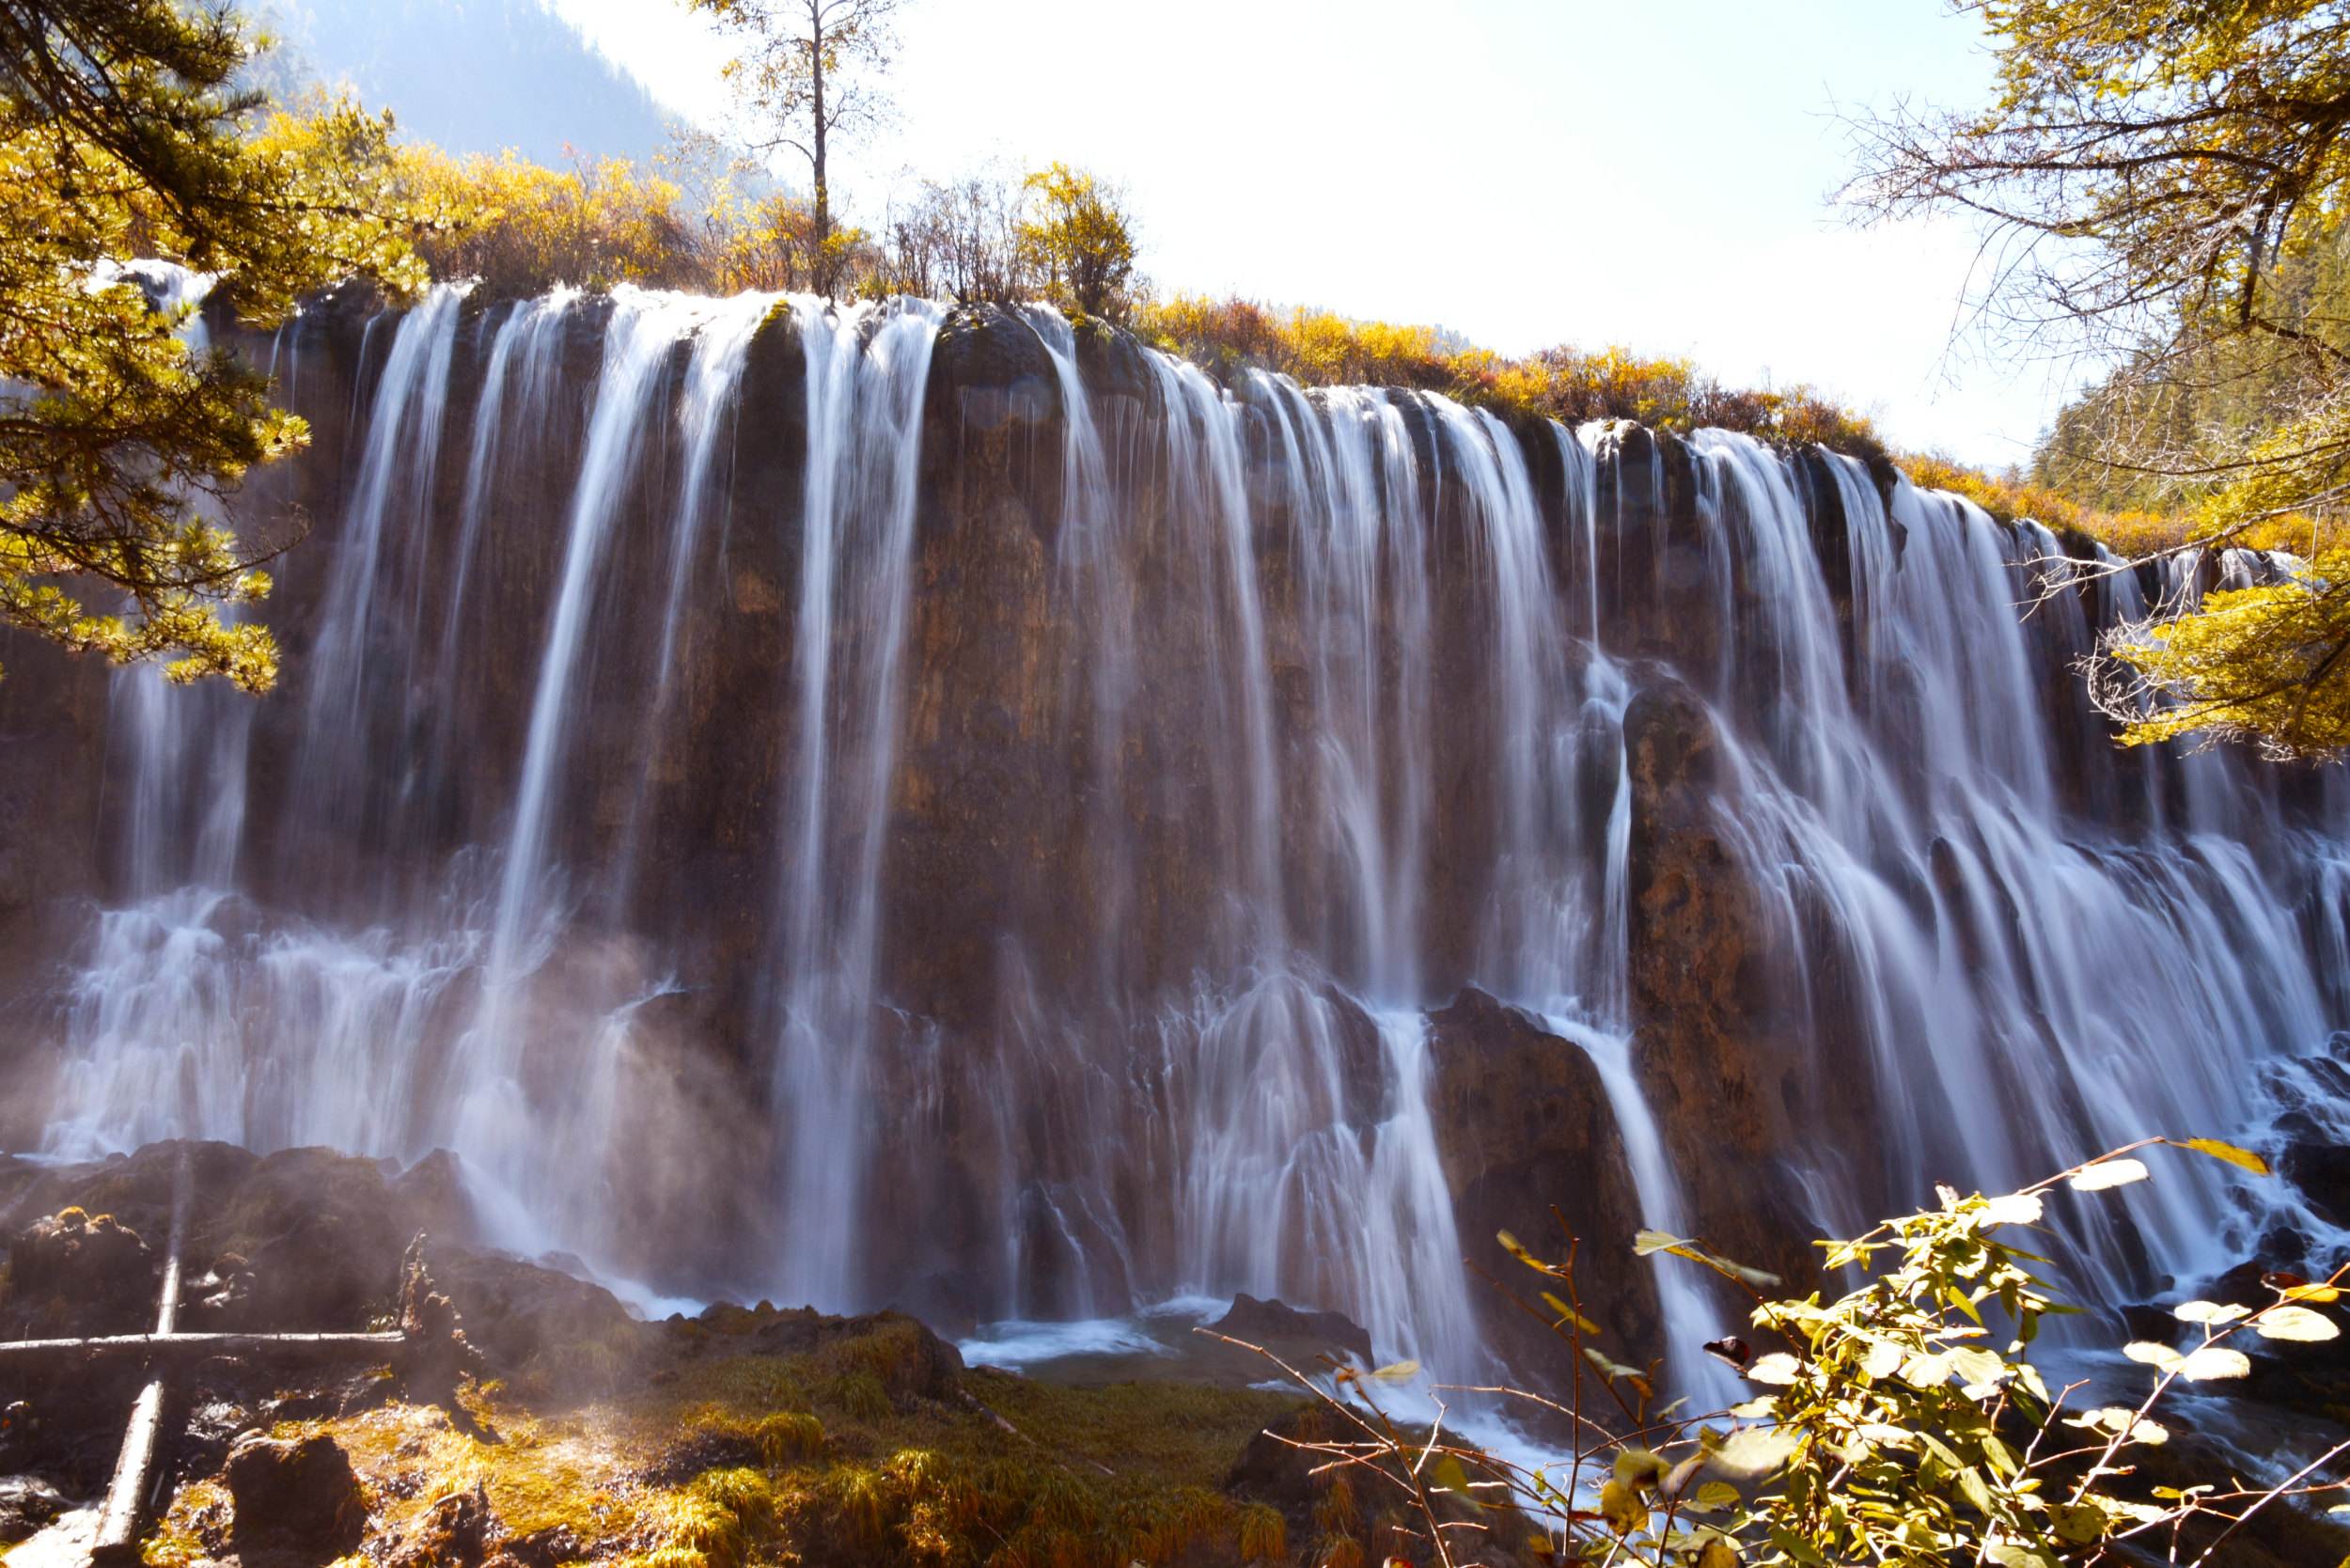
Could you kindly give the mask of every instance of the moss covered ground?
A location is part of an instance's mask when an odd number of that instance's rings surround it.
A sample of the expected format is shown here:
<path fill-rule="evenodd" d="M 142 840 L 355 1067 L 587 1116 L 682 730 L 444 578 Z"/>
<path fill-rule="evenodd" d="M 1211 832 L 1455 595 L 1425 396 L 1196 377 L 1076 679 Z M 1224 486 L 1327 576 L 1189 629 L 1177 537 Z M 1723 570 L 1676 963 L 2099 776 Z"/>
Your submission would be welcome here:
<path fill-rule="evenodd" d="M 866 1330 L 784 1354 L 763 1348 L 755 1312 L 737 1323 L 644 1325 L 645 1346 L 584 1356 L 578 1379 L 533 1375 L 465 1385 L 450 1409 L 395 1398 L 341 1415 L 278 1423 L 274 1435 L 331 1435 L 348 1452 L 369 1506 L 368 1558 L 410 1568 L 470 1568 L 471 1560 L 434 1543 L 434 1505 L 479 1488 L 513 1565 L 620 1561 L 630 1568 L 730 1568 L 814 1563 L 1052 1565 L 1056 1568 L 1288 1560 L 1292 1542 L 1279 1512 L 1227 1495 L 1223 1485 L 1252 1436 L 1300 1410 L 1299 1396 L 1189 1384 L 1066 1387 L 982 1367 L 936 1376 L 936 1343 L 907 1319 L 874 1319 Z M 178 1568 L 221 1553 L 231 1512 L 215 1481 L 184 1482 L 147 1544 L 152 1568 Z"/>

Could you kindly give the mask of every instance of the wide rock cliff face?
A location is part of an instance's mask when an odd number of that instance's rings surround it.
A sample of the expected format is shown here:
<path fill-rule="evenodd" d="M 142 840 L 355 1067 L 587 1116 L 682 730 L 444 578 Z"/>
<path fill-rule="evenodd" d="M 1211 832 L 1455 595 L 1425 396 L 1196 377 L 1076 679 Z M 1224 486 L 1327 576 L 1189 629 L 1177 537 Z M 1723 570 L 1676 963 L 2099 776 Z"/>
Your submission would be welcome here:
<path fill-rule="evenodd" d="M 2234 1131 L 2257 1091 L 2237 1059 L 2311 1049 L 2345 1018 L 2343 792 L 2222 760 L 2115 754 L 2068 673 L 2097 630 L 2179 584 L 2085 576 L 2028 622 L 2012 608 L 2063 545 L 1825 453 L 1774 453 L 1734 437 L 1507 424 L 1434 398 L 1204 378 L 1100 325 L 995 309 L 599 298 L 480 304 L 449 292 L 401 318 L 337 297 L 264 343 L 316 445 L 240 505 L 310 519 L 268 612 L 288 652 L 284 686 L 258 704 L 8 648 L 0 696 L 0 924 L 9 1142 L 79 1152 L 169 1135 L 462 1156 L 487 1224 L 663 1286 L 981 1318 L 1108 1314 L 1177 1291 L 1278 1293 L 1367 1320 L 1382 1352 L 1533 1362 L 1546 1337 L 1458 1265 L 1510 1274 L 1494 1231 L 1554 1240 L 1559 1205 L 1609 1328 L 1682 1356 L 1711 1324 L 1675 1322 L 1628 1233 L 1668 1219 L 1743 1259 L 1799 1277 L 1812 1233 L 1858 1224 L 1941 1181 L 2007 1182 L 2148 1130 Z M 2193 1266 L 2232 1201 L 2192 1179 L 2149 1237 L 2089 1241 L 2107 1276 Z"/>

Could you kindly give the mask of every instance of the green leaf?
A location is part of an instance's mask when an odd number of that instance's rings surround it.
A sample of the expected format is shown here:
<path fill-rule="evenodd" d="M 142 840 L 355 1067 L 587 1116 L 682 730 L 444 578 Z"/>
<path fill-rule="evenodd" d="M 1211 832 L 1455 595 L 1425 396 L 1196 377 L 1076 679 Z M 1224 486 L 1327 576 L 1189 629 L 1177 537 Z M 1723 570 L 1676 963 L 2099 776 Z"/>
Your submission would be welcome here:
<path fill-rule="evenodd" d="M 2148 1179 L 2151 1172 L 2142 1162 L 2134 1158 L 2121 1157 L 2104 1160 L 2092 1165 L 2075 1174 L 2068 1183 L 2075 1190 L 2088 1192 L 2105 1190 Z"/>
<path fill-rule="evenodd" d="M 1403 1382 L 1418 1374 L 1420 1371 L 1420 1362 L 1406 1359 L 1373 1370 L 1370 1375 L 1380 1380 L 1392 1383 Z"/>
<path fill-rule="evenodd" d="M 1709 1480 L 1699 1486 L 1694 1497 L 1694 1506 L 1701 1510 L 1716 1511 L 1735 1506 L 1741 1499 L 1739 1489 L 1726 1482 Z"/>
<path fill-rule="evenodd" d="M 2151 1365 L 2165 1372 L 2176 1371 L 2184 1364 L 2185 1357 L 2171 1346 L 2156 1342 L 2140 1341 L 2131 1342 L 2123 1347 L 2123 1355 L 2131 1359 Z"/>
<path fill-rule="evenodd" d="M 2322 1314 L 2298 1305 L 2283 1305 L 2264 1309 L 2251 1320 L 2250 1327 L 2264 1339 L 2308 1342 L 2322 1342 L 2339 1338 L 2339 1329 L 2333 1322 Z"/>
<path fill-rule="evenodd" d="M 2182 1140 L 2166 1140 L 2174 1146 L 2193 1150 L 2238 1167 L 2255 1174 L 2265 1176 L 2273 1173 L 2271 1165 L 2261 1155 L 2233 1144 L 2217 1139 L 2200 1137 Z"/>
<path fill-rule="evenodd" d="M 1615 1480 L 1628 1486 L 1644 1487 L 1653 1482 L 1667 1471 L 1667 1461 L 1650 1450 L 1627 1446 L 1618 1451 L 1613 1462 L 1613 1475 Z"/>
<path fill-rule="evenodd" d="M 1710 1455 L 1701 1451 L 1682 1460 L 1664 1475 L 1657 1486 L 1660 1497 L 1668 1499 L 1681 1499 L 1688 1489 L 1698 1474 L 1710 1461 Z"/>
<path fill-rule="evenodd" d="M 2185 1380 L 2196 1382 L 2247 1377 L 2251 1370 L 2248 1358 L 2241 1352 L 2223 1346 L 2210 1346 L 2193 1352 L 2186 1356 L 2178 1370 L 2178 1375 Z"/>
<path fill-rule="evenodd" d="M 2038 1195 L 2018 1192 L 1986 1200 L 1982 1213 L 1982 1223 L 1987 1225 L 2028 1224 L 2037 1223 L 2044 1215 L 2044 1206 Z"/>
<path fill-rule="evenodd" d="M 1754 1381 L 1769 1385 L 1785 1386 L 1794 1384 L 1801 1372 L 1802 1364 L 1793 1354 L 1778 1352 L 1761 1356 L 1746 1369 L 1746 1376 Z"/>
<path fill-rule="evenodd" d="M 2003 1358 L 1990 1351 L 1968 1347 L 1954 1349 L 1948 1353 L 1948 1357 L 1962 1380 L 1970 1387 L 1996 1385 L 2005 1380 L 2012 1370 Z"/>
<path fill-rule="evenodd" d="M 1989 1489 L 1978 1471 L 1973 1466 L 1963 1466 L 1955 1473 L 1954 1482 L 1962 1497 L 1982 1514 L 1988 1518 L 1993 1514 L 1994 1505 Z"/>
<path fill-rule="evenodd" d="M 1655 1230 L 1642 1230 L 1636 1233 L 1634 1247 L 1636 1256 L 1646 1257 L 1660 1251 L 1671 1251 L 1691 1246 L 1687 1241 Z"/>
<path fill-rule="evenodd" d="M 2052 1523 L 2060 1538 L 2073 1544 L 2084 1544 L 2102 1539 L 2108 1528 L 2108 1517 L 2103 1510 L 2091 1502 L 2059 1504 L 2052 1513 Z"/>
<path fill-rule="evenodd" d="M 2114 1434 L 2126 1433 L 2131 1441 L 2156 1447 L 2168 1440 L 2169 1431 L 2155 1421 L 2139 1418 L 2135 1410 L 2120 1406 L 2106 1406 L 2091 1410 L 2078 1417 L 2069 1419 L 2066 1424 L 2086 1430 Z"/>
<path fill-rule="evenodd" d="M 1613 1360 L 1595 1348 L 1586 1345 L 1582 1349 L 1583 1356 L 1611 1380 L 1626 1378 L 1637 1379 L 1641 1375 L 1638 1369 Z"/>
<path fill-rule="evenodd" d="M 2181 1321 L 2195 1324 L 2224 1325 L 2248 1316 L 2250 1309 L 2237 1305 L 2224 1305 L 2198 1299 L 2183 1303 L 2174 1308 L 2174 1315 Z"/>
<path fill-rule="evenodd" d="M 1800 1440 L 1781 1427 L 1744 1427 L 1729 1435 L 1711 1456 L 1713 1466 L 1726 1474 L 1743 1477 L 1758 1477 L 1775 1471 L 1800 1448 Z"/>
<path fill-rule="evenodd" d="M 1829 1560 L 1813 1546 L 1793 1531 L 1783 1528 L 1773 1528 L 1768 1534 L 1771 1545 L 1792 1560 L 1805 1565 L 1805 1568 L 1832 1568 Z"/>

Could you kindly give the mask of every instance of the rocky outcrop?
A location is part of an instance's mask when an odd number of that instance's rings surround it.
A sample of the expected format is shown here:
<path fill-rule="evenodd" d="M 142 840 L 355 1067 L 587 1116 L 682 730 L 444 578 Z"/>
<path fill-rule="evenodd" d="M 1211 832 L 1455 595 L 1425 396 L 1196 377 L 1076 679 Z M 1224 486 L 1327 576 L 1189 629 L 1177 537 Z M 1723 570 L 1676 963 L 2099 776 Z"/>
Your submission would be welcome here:
<path fill-rule="evenodd" d="M 1583 1048 L 1480 991 L 1465 988 L 1449 1006 L 1429 1015 L 1430 1109 L 1466 1259 L 1490 1280 L 1471 1285 L 1487 1340 L 1532 1388 L 1554 1387 L 1573 1352 L 1559 1336 L 1511 1300 L 1535 1302 L 1543 1290 L 1566 1294 L 1557 1281 L 1538 1277 L 1502 1248 L 1496 1233 L 1509 1231 L 1540 1259 L 1556 1262 L 1574 1252 L 1575 1289 L 1587 1317 L 1600 1325 L 1610 1355 L 1645 1361 L 1656 1353 L 1660 1326 L 1652 1270 L 1631 1255 L 1631 1239 L 1642 1221 L 1621 1135 L 1598 1071 Z"/>
<path fill-rule="evenodd" d="M 1755 882 L 1750 856 L 1735 839 L 1716 721 L 1693 691 L 1668 677 L 1644 687 L 1626 710 L 1623 739 L 1631 787 L 1628 933 L 1636 1073 L 1656 1121 L 1693 1230 L 1725 1255 L 1799 1282 L 1815 1272 L 1809 1241 L 1821 1231 L 1794 1204 L 1778 1157 L 1798 1137 L 1817 1137 L 1838 1125 L 1836 1039 L 1793 988 L 1784 929 Z"/>
<path fill-rule="evenodd" d="M 310 1563 L 326 1563 L 356 1548 L 365 1533 L 368 1509 L 348 1455 L 333 1438 L 321 1435 L 297 1439 L 276 1439 L 256 1433 L 241 1440 L 231 1450 L 221 1474 L 234 1503 L 233 1541 L 240 1555 L 250 1562 L 256 1553 L 279 1553 Z"/>
<path fill-rule="evenodd" d="M 9 1247 L 5 1310 L 35 1338 L 68 1319 L 102 1325 L 97 1331 L 136 1332 L 152 1313 L 157 1262 L 141 1237 L 110 1214 L 91 1215 L 79 1206 L 69 1206 L 53 1215 L 39 1219 L 15 1237 Z"/>
<path fill-rule="evenodd" d="M 192 1217 L 187 1247 L 182 1321 L 191 1329 L 263 1332 L 359 1328 L 394 1304 L 404 1248 L 420 1231 L 455 1248 L 473 1241 L 473 1218 L 452 1159 L 441 1152 L 409 1167 L 318 1149 L 289 1150 L 263 1156 L 223 1143 L 162 1143 L 92 1165 L 58 1167 L 20 1164 L 0 1169 L 0 1228 L 54 1208 L 108 1215 L 108 1227 L 131 1225 L 154 1237 L 167 1232 L 177 1168 L 184 1151 L 191 1170 Z M 133 1293 L 130 1262 L 120 1262 L 121 1310 L 144 1323 L 154 1311 L 153 1263 L 141 1261 Z M 11 1302 L 42 1289 L 48 1255 L 37 1241 L 11 1263 Z M 127 1249 L 89 1224 L 76 1237 L 114 1256 Z M 145 1249 L 133 1235 L 130 1245 L 144 1261 Z"/>
<path fill-rule="evenodd" d="M 1260 1299 L 1244 1293 L 1237 1294 L 1224 1316 L 1210 1325 L 1215 1332 L 1272 1349 L 1284 1341 L 1314 1345 L 1325 1353 L 1341 1353 L 1362 1368 L 1372 1366 L 1372 1344 L 1368 1331 L 1336 1311 L 1302 1309 L 1277 1299 Z"/>

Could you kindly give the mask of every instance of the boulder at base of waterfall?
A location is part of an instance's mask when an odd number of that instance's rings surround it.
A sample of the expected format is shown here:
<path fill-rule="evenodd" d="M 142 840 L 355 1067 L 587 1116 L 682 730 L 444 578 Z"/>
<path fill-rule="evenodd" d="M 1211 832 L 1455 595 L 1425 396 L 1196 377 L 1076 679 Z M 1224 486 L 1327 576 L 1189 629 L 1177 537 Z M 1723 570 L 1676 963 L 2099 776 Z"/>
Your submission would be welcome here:
<path fill-rule="evenodd" d="M 233 1501 L 233 1539 L 240 1555 L 253 1550 L 295 1552 L 322 1563 L 355 1550 L 366 1531 L 367 1509 L 348 1454 L 330 1437 L 319 1434 L 298 1440 L 277 1439 L 256 1434 L 240 1441 L 231 1450 L 221 1476 Z"/>
<path fill-rule="evenodd" d="M 2280 1172 L 2297 1187 L 2311 1211 L 2328 1224 L 2350 1230 L 2350 1145 L 2313 1140 L 2288 1143 L 2280 1159 Z"/>
<path fill-rule="evenodd" d="M 1363 1367 L 1372 1366 L 1372 1345 L 1368 1332 L 1340 1312 L 1299 1309 L 1277 1299 L 1261 1299 L 1240 1293 L 1224 1317 L 1212 1325 L 1214 1331 L 1271 1348 L 1276 1341 L 1318 1342 L 1324 1349 L 1345 1352 Z"/>
<path fill-rule="evenodd" d="M 131 1320 L 142 1321 L 154 1310 L 155 1264 L 146 1242 L 109 1214 L 91 1215 L 71 1205 L 37 1221 L 15 1238 L 8 1252 L 8 1304 L 10 1317 L 37 1326 L 69 1319 L 94 1331 L 125 1325 Z"/>
<path fill-rule="evenodd" d="M 1599 1346 L 1620 1361 L 1644 1363 L 1657 1354 L 1662 1336 L 1653 1269 L 1629 1257 L 1629 1239 L 1644 1223 L 1622 1136 L 1597 1064 L 1585 1048 L 1552 1032 L 1534 1017 L 1474 988 L 1464 988 L 1449 1005 L 1428 1014 L 1429 1105 L 1437 1148 L 1453 1199 L 1461 1250 L 1475 1267 L 1523 1300 L 1560 1284 L 1535 1276 L 1500 1246 L 1496 1233 L 1509 1231 L 1539 1258 L 1563 1258 L 1572 1235 L 1582 1240 L 1575 1288 L 1584 1311 L 1606 1334 Z M 1571 1350 L 1545 1324 L 1482 1279 L 1471 1279 L 1467 1290 L 1487 1344 L 1500 1353 L 1518 1380 L 1536 1388 L 1556 1378 Z"/>
<path fill-rule="evenodd" d="M 503 1253 L 435 1247 L 430 1260 L 434 1282 L 454 1306 L 469 1342 L 486 1358 L 491 1371 L 503 1377 L 532 1373 L 560 1384 L 570 1375 L 608 1375 L 612 1357 L 621 1355 L 635 1322 L 607 1290 L 571 1275 Z"/>

